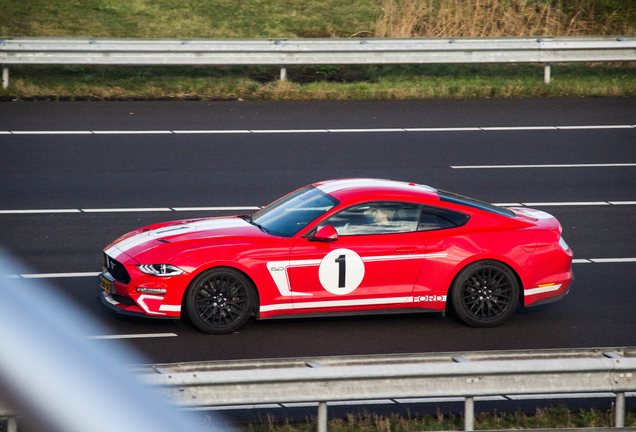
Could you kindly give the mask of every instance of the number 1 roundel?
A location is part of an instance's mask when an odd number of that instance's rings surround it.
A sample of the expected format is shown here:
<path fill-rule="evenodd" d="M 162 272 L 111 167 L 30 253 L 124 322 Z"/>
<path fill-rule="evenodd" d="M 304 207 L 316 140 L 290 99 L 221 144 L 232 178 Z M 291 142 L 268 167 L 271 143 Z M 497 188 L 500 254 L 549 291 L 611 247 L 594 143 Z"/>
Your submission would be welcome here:
<path fill-rule="evenodd" d="M 354 251 L 347 249 L 337 249 L 328 253 L 322 260 L 319 267 L 319 279 L 323 287 L 329 292 L 336 295 L 343 295 L 351 293 L 359 286 L 363 279 L 365 271 L 364 263 L 359 255 Z"/>

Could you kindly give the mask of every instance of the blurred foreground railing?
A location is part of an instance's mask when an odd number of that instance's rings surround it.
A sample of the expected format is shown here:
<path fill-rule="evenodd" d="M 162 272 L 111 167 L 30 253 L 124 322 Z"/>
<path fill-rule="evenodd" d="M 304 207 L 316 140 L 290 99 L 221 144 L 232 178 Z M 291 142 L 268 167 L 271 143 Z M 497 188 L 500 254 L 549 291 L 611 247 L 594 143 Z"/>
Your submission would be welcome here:
<path fill-rule="evenodd" d="M 279 403 L 318 402 L 318 432 L 325 432 L 327 427 L 327 402 L 409 398 L 461 396 L 465 398 L 465 430 L 474 430 L 474 398 L 481 396 L 611 392 L 616 395 L 615 410 L 615 427 L 624 427 L 625 393 L 636 391 L 636 348 L 608 348 L 606 349 L 550 350 L 482 353 L 379 356 L 220 362 L 152 366 L 139 368 L 142 381 L 153 387 L 159 387 L 165 396 L 175 404 L 184 407 L 201 407 Z"/>
<path fill-rule="evenodd" d="M 14 432 L 17 428 L 15 419 L 29 430 L 44 430 L 52 432 L 175 432 L 179 431 L 198 432 L 211 430 L 197 416 L 173 408 L 153 389 L 141 384 L 136 375 L 129 372 L 129 365 L 144 361 L 121 344 L 110 342 L 108 346 L 91 341 L 88 336 L 105 332 L 81 308 L 40 280 L 20 279 L 11 276 L 25 271 L 0 251 L 0 416 L 12 415 L 6 427 L 9 432 Z"/>
<path fill-rule="evenodd" d="M 409 38 L 403 39 L 379 38 L 319 39 L 161 39 L 18 37 L 0 36 L 0 62 L 3 66 L 3 86 L 7 89 L 9 82 L 9 65 L 29 64 L 52 65 L 128 65 L 132 66 L 153 65 L 281 65 L 281 81 L 286 79 L 286 65 L 337 65 L 463 63 L 544 63 L 544 82 L 550 82 L 550 62 L 613 62 L 636 61 L 636 36 L 584 36 L 477 38 Z"/>

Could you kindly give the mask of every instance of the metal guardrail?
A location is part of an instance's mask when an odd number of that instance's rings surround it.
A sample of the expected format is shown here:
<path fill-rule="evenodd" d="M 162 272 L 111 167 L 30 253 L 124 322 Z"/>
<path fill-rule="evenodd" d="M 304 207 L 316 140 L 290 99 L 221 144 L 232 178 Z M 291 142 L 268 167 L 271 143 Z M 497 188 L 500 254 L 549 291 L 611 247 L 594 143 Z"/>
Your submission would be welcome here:
<path fill-rule="evenodd" d="M 554 350 L 378 356 L 347 357 L 192 363 L 140 367 L 136 369 L 144 383 L 161 389 L 164 395 L 175 404 L 182 407 L 195 407 L 284 403 L 318 402 L 318 432 L 327 432 L 327 402 L 379 399 L 392 399 L 426 397 L 465 397 L 465 430 L 474 430 L 474 397 L 503 395 L 605 392 L 616 393 L 615 427 L 624 427 L 625 392 L 636 391 L 636 348 L 606 348 L 604 349 Z"/>
<path fill-rule="evenodd" d="M 607 62 L 636 60 L 636 36 L 586 37 L 517 37 L 495 38 L 404 38 L 294 39 L 139 39 L 32 37 L 0 37 L 0 61 L 3 65 L 3 86 L 7 89 L 9 78 L 9 65 L 25 64 L 106 65 L 281 65 L 281 80 L 286 80 L 286 65 L 409 64 L 444 63 L 545 63 L 544 82 L 550 81 L 550 62 Z"/>

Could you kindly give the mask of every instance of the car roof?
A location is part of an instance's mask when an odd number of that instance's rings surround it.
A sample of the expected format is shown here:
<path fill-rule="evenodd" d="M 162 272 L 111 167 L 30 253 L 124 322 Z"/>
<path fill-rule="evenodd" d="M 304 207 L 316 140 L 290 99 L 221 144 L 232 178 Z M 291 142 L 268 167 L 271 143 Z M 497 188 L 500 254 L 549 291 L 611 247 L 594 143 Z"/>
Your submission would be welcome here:
<path fill-rule="evenodd" d="M 375 199 L 407 198 L 426 199 L 438 201 L 439 197 L 436 190 L 426 185 L 389 180 L 364 178 L 356 178 L 352 179 L 343 179 L 323 181 L 311 185 L 330 195 L 342 202 L 358 199 L 364 197 Z"/>

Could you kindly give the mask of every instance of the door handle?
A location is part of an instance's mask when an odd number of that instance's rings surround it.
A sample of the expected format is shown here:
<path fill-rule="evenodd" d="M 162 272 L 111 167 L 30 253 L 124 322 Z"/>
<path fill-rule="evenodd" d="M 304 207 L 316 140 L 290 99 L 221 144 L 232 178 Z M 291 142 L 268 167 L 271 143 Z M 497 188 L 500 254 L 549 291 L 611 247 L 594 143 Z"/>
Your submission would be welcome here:
<path fill-rule="evenodd" d="M 400 254 L 402 254 L 415 253 L 419 251 L 419 248 L 417 247 L 399 247 L 395 249 L 394 248 L 394 252 Z"/>

